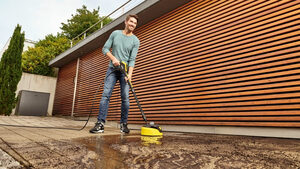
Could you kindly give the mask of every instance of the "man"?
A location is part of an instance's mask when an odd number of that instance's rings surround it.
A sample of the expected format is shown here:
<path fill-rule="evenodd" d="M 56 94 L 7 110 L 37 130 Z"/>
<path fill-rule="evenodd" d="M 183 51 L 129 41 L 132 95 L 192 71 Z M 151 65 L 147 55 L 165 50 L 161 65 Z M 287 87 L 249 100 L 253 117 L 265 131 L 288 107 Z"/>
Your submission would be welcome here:
<path fill-rule="evenodd" d="M 112 93 L 114 86 L 118 79 L 120 83 L 121 97 L 122 101 L 121 106 L 121 112 L 120 129 L 122 133 L 128 133 L 130 132 L 127 126 L 128 113 L 129 109 L 129 86 L 127 82 L 129 80 L 131 80 L 134 68 L 135 60 L 138 50 L 140 44 L 139 40 L 133 33 L 133 31 L 136 27 L 138 20 L 137 15 L 127 15 L 125 22 L 125 26 L 124 30 L 116 30 L 112 32 L 109 38 L 106 42 L 102 50 L 103 54 L 109 57 L 110 61 L 105 80 L 103 93 L 102 94 L 97 122 L 94 127 L 89 131 L 92 133 L 104 133 L 104 126 L 107 114 L 109 103 L 110 97 Z M 126 62 L 129 67 L 128 70 L 128 79 L 120 70 L 116 69 L 120 64 L 121 60 L 122 61 Z M 112 52 L 110 52 L 110 48 L 112 48 Z"/>

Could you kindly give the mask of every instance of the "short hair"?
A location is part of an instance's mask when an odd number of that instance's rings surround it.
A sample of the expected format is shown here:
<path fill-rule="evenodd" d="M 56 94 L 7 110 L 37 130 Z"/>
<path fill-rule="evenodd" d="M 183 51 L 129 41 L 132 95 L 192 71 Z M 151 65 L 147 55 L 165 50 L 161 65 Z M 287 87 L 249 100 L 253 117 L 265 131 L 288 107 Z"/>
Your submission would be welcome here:
<path fill-rule="evenodd" d="M 137 15 L 133 14 L 129 14 L 128 16 L 127 14 L 126 21 L 127 21 L 132 17 L 136 19 L 138 23 L 138 19 L 139 19 Z"/>

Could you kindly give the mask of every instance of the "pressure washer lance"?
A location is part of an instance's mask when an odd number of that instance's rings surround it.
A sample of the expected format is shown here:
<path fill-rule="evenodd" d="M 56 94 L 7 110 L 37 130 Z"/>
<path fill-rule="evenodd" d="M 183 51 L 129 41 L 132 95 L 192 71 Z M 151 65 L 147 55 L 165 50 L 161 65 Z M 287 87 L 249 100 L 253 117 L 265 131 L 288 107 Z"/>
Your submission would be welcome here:
<path fill-rule="evenodd" d="M 153 136 L 158 135 L 162 135 L 162 131 L 161 127 L 157 125 L 153 122 L 148 123 L 148 122 L 145 115 L 143 110 L 136 95 L 135 91 L 131 82 L 132 81 L 128 79 L 128 81 L 127 81 L 130 87 L 131 91 L 134 96 L 134 97 L 139 108 L 143 118 L 146 123 L 146 124 L 142 129 L 142 136 L 144 132 L 145 135 Z M 128 78 L 128 73 L 127 75 L 128 69 L 128 68 L 127 64 L 123 61 L 121 61 L 120 64 L 120 66 L 118 67 L 123 74 Z M 159 131 L 150 130 L 145 128 L 149 128 L 156 129 Z"/>

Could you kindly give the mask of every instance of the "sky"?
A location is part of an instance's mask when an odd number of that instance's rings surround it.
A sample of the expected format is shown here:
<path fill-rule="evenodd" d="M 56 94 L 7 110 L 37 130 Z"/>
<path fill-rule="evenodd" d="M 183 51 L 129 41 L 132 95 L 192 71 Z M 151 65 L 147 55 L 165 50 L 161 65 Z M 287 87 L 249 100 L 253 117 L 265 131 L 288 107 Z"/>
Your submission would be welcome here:
<path fill-rule="evenodd" d="M 37 41 L 43 39 L 46 35 L 51 34 L 56 35 L 57 32 L 61 32 L 61 23 L 67 23 L 67 20 L 70 19 L 72 14 L 76 14 L 76 9 L 81 8 L 84 4 L 91 11 L 100 7 L 99 16 L 106 16 L 129 0 L 0 0 L 0 51 L 4 48 L 5 44 L 12 35 L 15 27 L 19 23 L 22 27 L 22 29 L 25 33 L 25 38 L 33 41 Z M 132 0 L 128 6 L 128 8 L 137 4 L 139 0 Z M 119 13 L 123 12 L 120 9 Z"/>

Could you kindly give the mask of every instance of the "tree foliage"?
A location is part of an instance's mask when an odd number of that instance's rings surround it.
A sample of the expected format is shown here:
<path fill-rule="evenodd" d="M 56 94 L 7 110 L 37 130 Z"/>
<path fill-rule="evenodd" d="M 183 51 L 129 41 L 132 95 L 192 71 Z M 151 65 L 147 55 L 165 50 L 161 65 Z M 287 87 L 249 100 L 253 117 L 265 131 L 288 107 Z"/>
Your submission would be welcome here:
<path fill-rule="evenodd" d="M 78 12 L 74 15 L 72 15 L 72 18 L 68 20 L 68 23 L 63 23 L 61 28 L 63 32 L 59 33 L 55 36 L 51 34 L 46 36 L 44 39 L 39 41 L 33 48 L 29 48 L 26 52 L 23 53 L 22 64 L 22 70 L 29 73 L 42 75 L 49 76 L 55 76 L 55 69 L 48 66 L 50 61 L 63 52 L 69 48 L 70 48 L 70 40 L 78 35 L 103 18 L 99 17 L 99 6 L 97 10 L 89 11 L 86 6 L 83 5 L 82 8 L 75 10 Z M 88 31 L 86 36 L 87 36 L 100 28 L 100 24 L 98 24 Z M 104 21 L 103 25 L 108 23 L 113 19 L 107 18 Z M 80 36 L 80 38 L 72 42 L 75 44 L 84 38 Z"/>
<path fill-rule="evenodd" d="M 74 15 L 70 15 L 73 17 L 66 22 L 68 23 L 61 23 L 62 25 L 61 29 L 63 30 L 63 34 L 65 34 L 69 39 L 73 39 L 74 38 L 93 25 L 104 18 L 99 16 L 99 8 L 100 10 L 99 6 L 98 9 L 93 9 L 93 11 L 89 11 L 86 6 L 83 5 L 82 8 L 75 10 L 78 12 Z M 87 32 L 86 37 L 100 28 L 101 24 L 97 24 Z M 103 21 L 103 25 L 104 25 L 112 21 L 113 20 L 109 18 L 105 18 Z"/>
<path fill-rule="evenodd" d="M 24 43 L 24 33 L 25 32 L 21 33 L 21 26 L 17 25 L 15 29 L 9 45 L 7 50 L 3 53 L 0 63 L 0 114 L 10 115 L 16 103 L 16 95 L 15 93 L 17 89 L 17 86 L 21 78 L 22 74 L 21 62 L 22 58 L 22 54 Z"/>
<path fill-rule="evenodd" d="M 49 62 L 61 53 L 68 49 L 70 45 L 69 39 L 65 36 L 61 34 L 58 34 L 55 36 L 51 34 L 45 37 L 45 39 L 41 40 L 40 41 L 36 43 L 35 47 L 29 49 L 23 53 L 22 60 L 22 68 L 23 72 L 42 75 L 47 76 L 55 76 L 55 73 L 54 68 L 48 66 Z"/>

